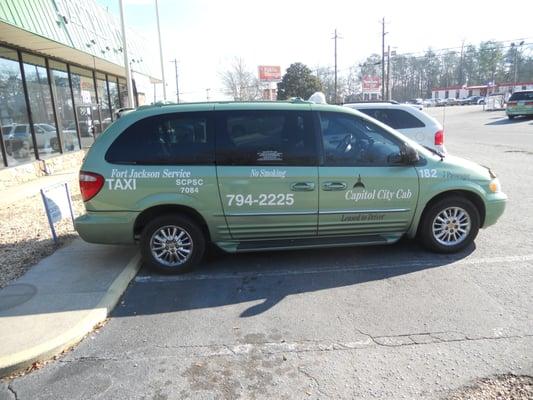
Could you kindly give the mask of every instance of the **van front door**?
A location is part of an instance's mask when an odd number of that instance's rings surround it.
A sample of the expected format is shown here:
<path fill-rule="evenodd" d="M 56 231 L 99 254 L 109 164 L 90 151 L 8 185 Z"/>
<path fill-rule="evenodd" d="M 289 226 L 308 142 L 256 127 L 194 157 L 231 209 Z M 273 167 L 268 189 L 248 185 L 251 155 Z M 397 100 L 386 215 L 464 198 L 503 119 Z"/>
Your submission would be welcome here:
<path fill-rule="evenodd" d="M 316 144 L 313 130 L 312 115 L 309 110 L 297 111 L 275 110 L 234 110 L 232 104 L 217 105 L 216 150 L 218 184 L 225 217 L 232 238 L 241 241 L 250 241 L 268 239 L 280 241 L 275 247 L 282 247 L 288 238 L 297 238 L 316 237 L 318 218 L 318 174 Z"/>
<path fill-rule="evenodd" d="M 366 241 L 390 241 L 398 239 L 409 228 L 416 208 L 419 188 L 417 173 L 414 166 L 394 164 L 392 155 L 398 154 L 402 143 L 395 137 L 378 126 L 359 116 L 339 113 L 320 113 L 320 121 L 324 153 L 324 163 L 319 169 L 320 204 L 319 211 L 319 236 L 339 235 L 346 236 L 360 235 L 366 237 Z"/>

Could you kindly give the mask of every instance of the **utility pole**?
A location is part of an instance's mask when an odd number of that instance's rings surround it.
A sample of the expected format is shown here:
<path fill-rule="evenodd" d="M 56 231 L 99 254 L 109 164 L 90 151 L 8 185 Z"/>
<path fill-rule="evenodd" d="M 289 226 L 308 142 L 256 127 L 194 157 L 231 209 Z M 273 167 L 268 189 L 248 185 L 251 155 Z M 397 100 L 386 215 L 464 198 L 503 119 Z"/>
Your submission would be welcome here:
<path fill-rule="evenodd" d="M 179 90 L 179 85 L 178 72 L 177 63 L 177 59 L 175 59 L 171 61 L 170 62 L 174 63 L 175 71 L 176 90 L 176 95 L 178 105 L 180 103 Z"/>
<path fill-rule="evenodd" d="M 516 85 L 518 78 L 518 53 L 519 47 L 521 47 L 525 42 L 523 39 L 521 42 L 516 44 L 516 46 L 514 42 L 512 44 L 511 42 L 511 47 L 514 47 L 515 51 L 514 58 L 514 82 Z"/>
<path fill-rule="evenodd" d="M 135 107 L 133 96 L 133 88 L 131 76 L 130 64 L 128 59 L 127 46 L 127 42 L 125 25 L 125 21 L 123 0 L 119 0 L 120 14 L 121 27 L 122 39 L 122 45 L 124 60 L 124 64 L 126 76 L 128 95 L 128 99 L 129 107 Z"/>
<path fill-rule="evenodd" d="M 386 88 L 387 100 L 389 101 L 391 100 L 390 83 L 390 56 L 391 54 L 390 49 L 390 45 L 388 45 L 387 56 L 387 75 Z"/>
<path fill-rule="evenodd" d="M 163 56 L 160 25 L 159 17 L 158 4 L 158 0 L 155 0 L 156 17 L 157 25 L 158 37 L 159 47 L 160 59 L 161 71 L 163 90 L 163 100 L 165 101 L 167 100 L 166 91 L 166 84 L 164 71 Z"/>
<path fill-rule="evenodd" d="M 337 39 L 342 39 L 342 37 L 338 36 L 336 28 L 334 32 L 334 37 L 332 38 L 334 41 L 334 103 L 338 105 L 338 101 L 337 76 Z"/>
<path fill-rule="evenodd" d="M 461 85 L 463 85 L 464 76 L 463 69 L 464 51 L 464 44 L 465 40 L 463 39 L 461 47 L 460 59 L 459 76 L 459 80 L 458 84 Z"/>
<path fill-rule="evenodd" d="M 385 27 L 385 19 L 383 16 L 382 21 L 382 63 L 381 61 L 382 67 L 382 86 L 381 84 L 382 90 L 382 100 L 385 100 L 385 34 L 386 36 Z"/>

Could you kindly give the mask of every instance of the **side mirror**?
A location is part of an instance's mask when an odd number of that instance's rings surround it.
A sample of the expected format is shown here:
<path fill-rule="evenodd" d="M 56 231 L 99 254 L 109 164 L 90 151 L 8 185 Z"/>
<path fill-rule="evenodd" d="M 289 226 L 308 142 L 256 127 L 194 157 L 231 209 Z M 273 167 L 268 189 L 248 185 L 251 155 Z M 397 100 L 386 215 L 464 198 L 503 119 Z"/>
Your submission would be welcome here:
<path fill-rule="evenodd" d="M 411 165 L 416 163 L 420 160 L 418 152 L 412 147 L 407 144 L 404 144 L 401 149 L 401 153 L 406 164 Z"/>
<path fill-rule="evenodd" d="M 419 156 L 416 150 L 407 144 L 404 143 L 400 148 L 400 152 L 389 155 L 387 159 L 390 164 L 403 165 L 413 165 L 419 161 Z"/>

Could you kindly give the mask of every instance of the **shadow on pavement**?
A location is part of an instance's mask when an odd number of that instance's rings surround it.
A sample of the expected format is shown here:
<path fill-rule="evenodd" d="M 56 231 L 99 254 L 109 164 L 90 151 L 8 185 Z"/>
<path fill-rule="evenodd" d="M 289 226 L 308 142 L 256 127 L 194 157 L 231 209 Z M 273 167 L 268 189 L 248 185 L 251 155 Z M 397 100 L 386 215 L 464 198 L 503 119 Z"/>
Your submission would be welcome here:
<path fill-rule="evenodd" d="M 485 125 L 505 125 L 518 123 L 526 121 L 531 119 L 531 117 L 517 117 L 513 119 L 512 120 L 507 118 L 507 117 L 499 119 L 495 121 L 486 123 Z"/>
<path fill-rule="evenodd" d="M 114 311 L 112 317 L 119 317 L 176 312 L 186 310 L 203 309 L 250 302 L 256 302 L 241 313 L 240 317 L 252 317 L 269 310 L 281 301 L 287 296 L 359 284 L 414 273 L 428 269 L 445 266 L 466 257 L 474 251 L 475 244 L 459 254 L 443 255 L 426 252 L 413 242 L 402 241 L 401 244 L 389 246 L 334 248 L 315 250 L 264 252 L 240 254 L 225 254 L 215 253 L 193 272 L 185 275 L 171 276 L 156 275 L 146 270 L 141 271 L 136 283 L 130 286 L 121 303 Z"/>

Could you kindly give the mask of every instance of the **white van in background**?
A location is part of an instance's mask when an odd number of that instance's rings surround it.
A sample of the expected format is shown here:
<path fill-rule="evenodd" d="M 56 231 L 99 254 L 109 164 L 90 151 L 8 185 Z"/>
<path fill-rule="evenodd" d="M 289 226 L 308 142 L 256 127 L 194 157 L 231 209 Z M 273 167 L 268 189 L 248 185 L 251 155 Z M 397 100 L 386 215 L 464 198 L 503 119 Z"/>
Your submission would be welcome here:
<path fill-rule="evenodd" d="M 434 118 L 410 105 L 404 104 L 398 104 L 394 102 L 364 102 L 360 103 L 344 104 L 344 106 L 355 109 L 393 128 L 422 145 L 442 153 L 446 153 L 444 142 L 444 133 L 443 126 Z"/>

